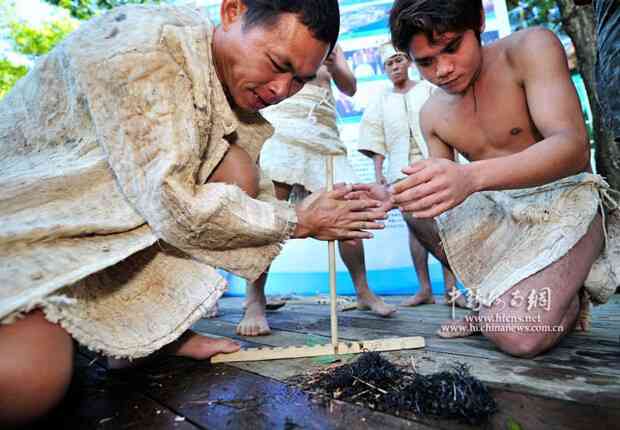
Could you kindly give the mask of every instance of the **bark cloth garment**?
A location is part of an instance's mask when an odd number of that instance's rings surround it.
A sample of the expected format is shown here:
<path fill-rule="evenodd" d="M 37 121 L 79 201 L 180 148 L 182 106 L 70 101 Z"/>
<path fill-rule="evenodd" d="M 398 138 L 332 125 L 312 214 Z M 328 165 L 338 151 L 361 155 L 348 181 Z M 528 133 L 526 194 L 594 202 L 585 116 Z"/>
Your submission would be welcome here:
<path fill-rule="evenodd" d="M 260 157 L 261 167 L 268 177 L 275 181 L 291 185 L 301 185 L 308 191 L 313 192 L 326 187 L 325 181 L 326 161 L 328 155 L 334 156 L 334 182 L 357 182 L 357 178 L 347 159 L 347 150 L 340 138 L 337 126 L 335 100 L 331 89 L 312 84 L 306 84 L 300 92 L 276 105 L 260 111 L 274 127 L 275 131 L 273 135 L 264 145 Z"/>
<path fill-rule="evenodd" d="M 387 163 L 385 177 L 390 184 L 407 176 L 400 169 L 416 161 L 428 158 L 429 152 L 422 134 L 419 122 L 419 114 L 424 104 L 431 94 L 435 87 L 426 81 L 421 81 L 405 94 L 394 92 L 392 87 L 386 88 L 370 103 L 364 112 L 360 125 L 357 149 L 366 155 L 370 152 L 385 156 Z"/>
<path fill-rule="evenodd" d="M 259 115 L 233 111 L 217 78 L 210 47 L 214 27 L 196 11 L 182 7 L 126 6 L 87 22 L 38 63 L 0 104 L 0 321 L 7 323 L 34 307 L 42 307 L 48 319 L 57 322 L 82 344 L 113 357 L 143 357 L 174 340 L 212 307 L 227 286 L 214 267 L 222 268 L 249 279 L 256 279 L 276 256 L 297 223 L 293 208 L 274 199 L 272 181 L 262 180 L 260 197 L 254 201 L 236 186 L 205 182 L 232 143 L 240 144 L 255 160 L 273 128 Z"/>
<path fill-rule="evenodd" d="M 518 190 L 477 192 L 471 195 L 460 205 L 435 218 L 438 226 L 441 241 L 452 270 L 466 287 L 476 291 L 480 302 L 488 305 L 519 282 L 540 271 L 567 254 L 586 233 L 603 203 L 610 205 L 613 210 L 606 217 L 606 242 L 604 251 L 593 266 L 585 285 L 594 303 L 605 303 L 614 292 L 620 278 L 620 213 L 610 194 L 611 190 L 599 175 L 582 173 L 541 186 Z"/>

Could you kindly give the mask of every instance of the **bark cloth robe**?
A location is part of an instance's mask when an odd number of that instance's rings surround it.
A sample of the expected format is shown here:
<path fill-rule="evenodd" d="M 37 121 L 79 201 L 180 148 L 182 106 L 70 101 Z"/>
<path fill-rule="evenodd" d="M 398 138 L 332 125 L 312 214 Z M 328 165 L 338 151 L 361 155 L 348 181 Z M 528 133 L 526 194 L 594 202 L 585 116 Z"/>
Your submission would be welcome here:
<path fill-rule="evenodd" d="M 431 94 L 435 87 L 426 81 L 420 81 L 405 94 L 394 92 L 392 87 L 385 88 L 365 109 L 360 125 L 357 149 L 365 155 L 369 153 L 378 154 L 384 156 L 387 162 L 386 177 L 388 184 L 407 177 L 400 169 L 417 161 L 428 158 L 429 153 L 419 125 L 419 114 L 422 107 Z"/>
<path fill-rule="evenodd" d="M 260 111 L 274 127 L 274 134 L 265 142 L 260 155 L 261 168 L 272 180 L 293 186 L 293 201 L 298 197 L 302 197 L 309 192 L 315 192 L 326 187 L 326 164 L 329 156 L 333 157 L 335 183 L 343 182 L 352 183 L 358 182 L 357 177 L 348 160 L 346 145 L 342 142 L 337 125 L 336 106 L 331 86 L 325 88 L 310 81 L 298 93 L 274 106 L 269 107 Z"/>
<path fill-rule="evenodd" d="M 266 269 L 294 228 L 297 219 L 291 206 L 275 201 L 271 180 L 261 180 L 261 192 L 255 201 L 235 186 L 205 182 L 233 141 L 255 158 L 273 129 L 259 114 L 241 113 L 230 106 L 216 74 L 211 49 L 213 26 L 195 10 L 182 7 L 121 7 L 85 23 L 38 63 L 0 103 L 0 318 L 5 323 L 39 305 L 49 319 L 62 325 L 80 344 L 114 357 L 142 357 L 171 342 L 211 309 L 226 287 L 215 266 L 253 280 Z"/>

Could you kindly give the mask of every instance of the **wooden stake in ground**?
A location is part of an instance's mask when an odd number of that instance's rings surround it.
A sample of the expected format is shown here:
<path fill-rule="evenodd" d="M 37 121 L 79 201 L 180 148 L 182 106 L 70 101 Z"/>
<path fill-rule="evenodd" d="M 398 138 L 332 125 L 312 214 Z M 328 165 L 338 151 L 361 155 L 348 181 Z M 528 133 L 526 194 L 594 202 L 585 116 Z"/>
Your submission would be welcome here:
<path fill-rule="evenodd" d="M 335 353 L 338 354 L 338 332 L 337 309 L 336 273 L 335 241 L 332 240 L 328 242 L 328 258 L 329 278 L 330 300 L 331 338 Z M 333 174 L 333 155 L 328 155 L 326 162 L 326 181 L 327 191 L 332 191 L 334 179 Z"/>

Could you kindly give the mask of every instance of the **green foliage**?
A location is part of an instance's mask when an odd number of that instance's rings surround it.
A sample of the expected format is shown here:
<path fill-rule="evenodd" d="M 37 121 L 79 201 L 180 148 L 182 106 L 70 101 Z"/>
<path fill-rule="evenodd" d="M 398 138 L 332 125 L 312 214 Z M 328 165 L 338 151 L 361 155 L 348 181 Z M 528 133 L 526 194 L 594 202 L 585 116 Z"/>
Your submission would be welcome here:
<path fill-rule="evenodd" d="M 48 3 L 68 10 L 72 16 L 78 19 L 83 20 L 89 19 L 101 11 L 128 4 L 159 4 L 162 0 L 43 0 Z"/>
<path fill-rule="evenodd" d="M 21 65 L 16 65 L 12 63 L 8 60 L 4 58 L 0 58 L 0 98 L 2 98 L 13 86 L 16 82 L 28 72 L 28 67 Z"/>
<path fill-rule="evenodd" d="M 511 23 L 518 19 L 521 23 L 516 25 L 514 29 L 518 29 L 528 27 L 541 25 L 549 28 L 555 31 L 559 31 L 561 27 L 560 14 L 556 0 L 508 0 L 507 4 L 510 11 L 511 19 Z"/>
<path fill-rule="evenodd" d="M 28 70 L 27 64 L 49 51 L 69 34 L 76 29 L 79 24 L 76 20 L 66 17 L 60 17 L 46 22 L 39 26 L 35 27 L 17 19 L 14 15 L 14 10 L 11 3 L 0 0 L 0 7 L 2 26 L 2 36 L 10 45 L 9 52 L 0 52 L 0 99 L 6 94 L 20 78 L 27 74 Z M 21 57 L 22 61 L 15 62 L 14 59 Z"/>
<path fill-rule="evenodd" d="M 44 55 L 69 34 L 77 28 L 77 24 L 70 20 L 66 19 L 60 19 L 54 21 L 48 22 L 38 27 L 31 27 L 22 22 L 13 22 L 9 23 L 9 33 L 14 45 L 15 50 L 20 53 L 29 56 L 37 56 Z"/>

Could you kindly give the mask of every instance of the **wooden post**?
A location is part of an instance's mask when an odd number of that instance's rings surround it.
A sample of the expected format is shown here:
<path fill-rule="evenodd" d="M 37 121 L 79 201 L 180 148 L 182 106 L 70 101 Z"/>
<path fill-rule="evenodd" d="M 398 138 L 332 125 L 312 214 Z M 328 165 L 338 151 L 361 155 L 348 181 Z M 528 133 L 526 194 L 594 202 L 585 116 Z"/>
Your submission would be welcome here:
<path fill-rule="evenodd" d="M 334 353 L 338 354 L 338 332 L 337 309 L 336 273 L 335 243 L 333 240 L 328 242 L 328 257 L 329 277 L 330 299 L 331 338 L 334 349 Z M 333 156 L 328 154 L 326 161 L 326 185 L 327 191 L 332 191 L 334 182 L 333 169 Z"/>

